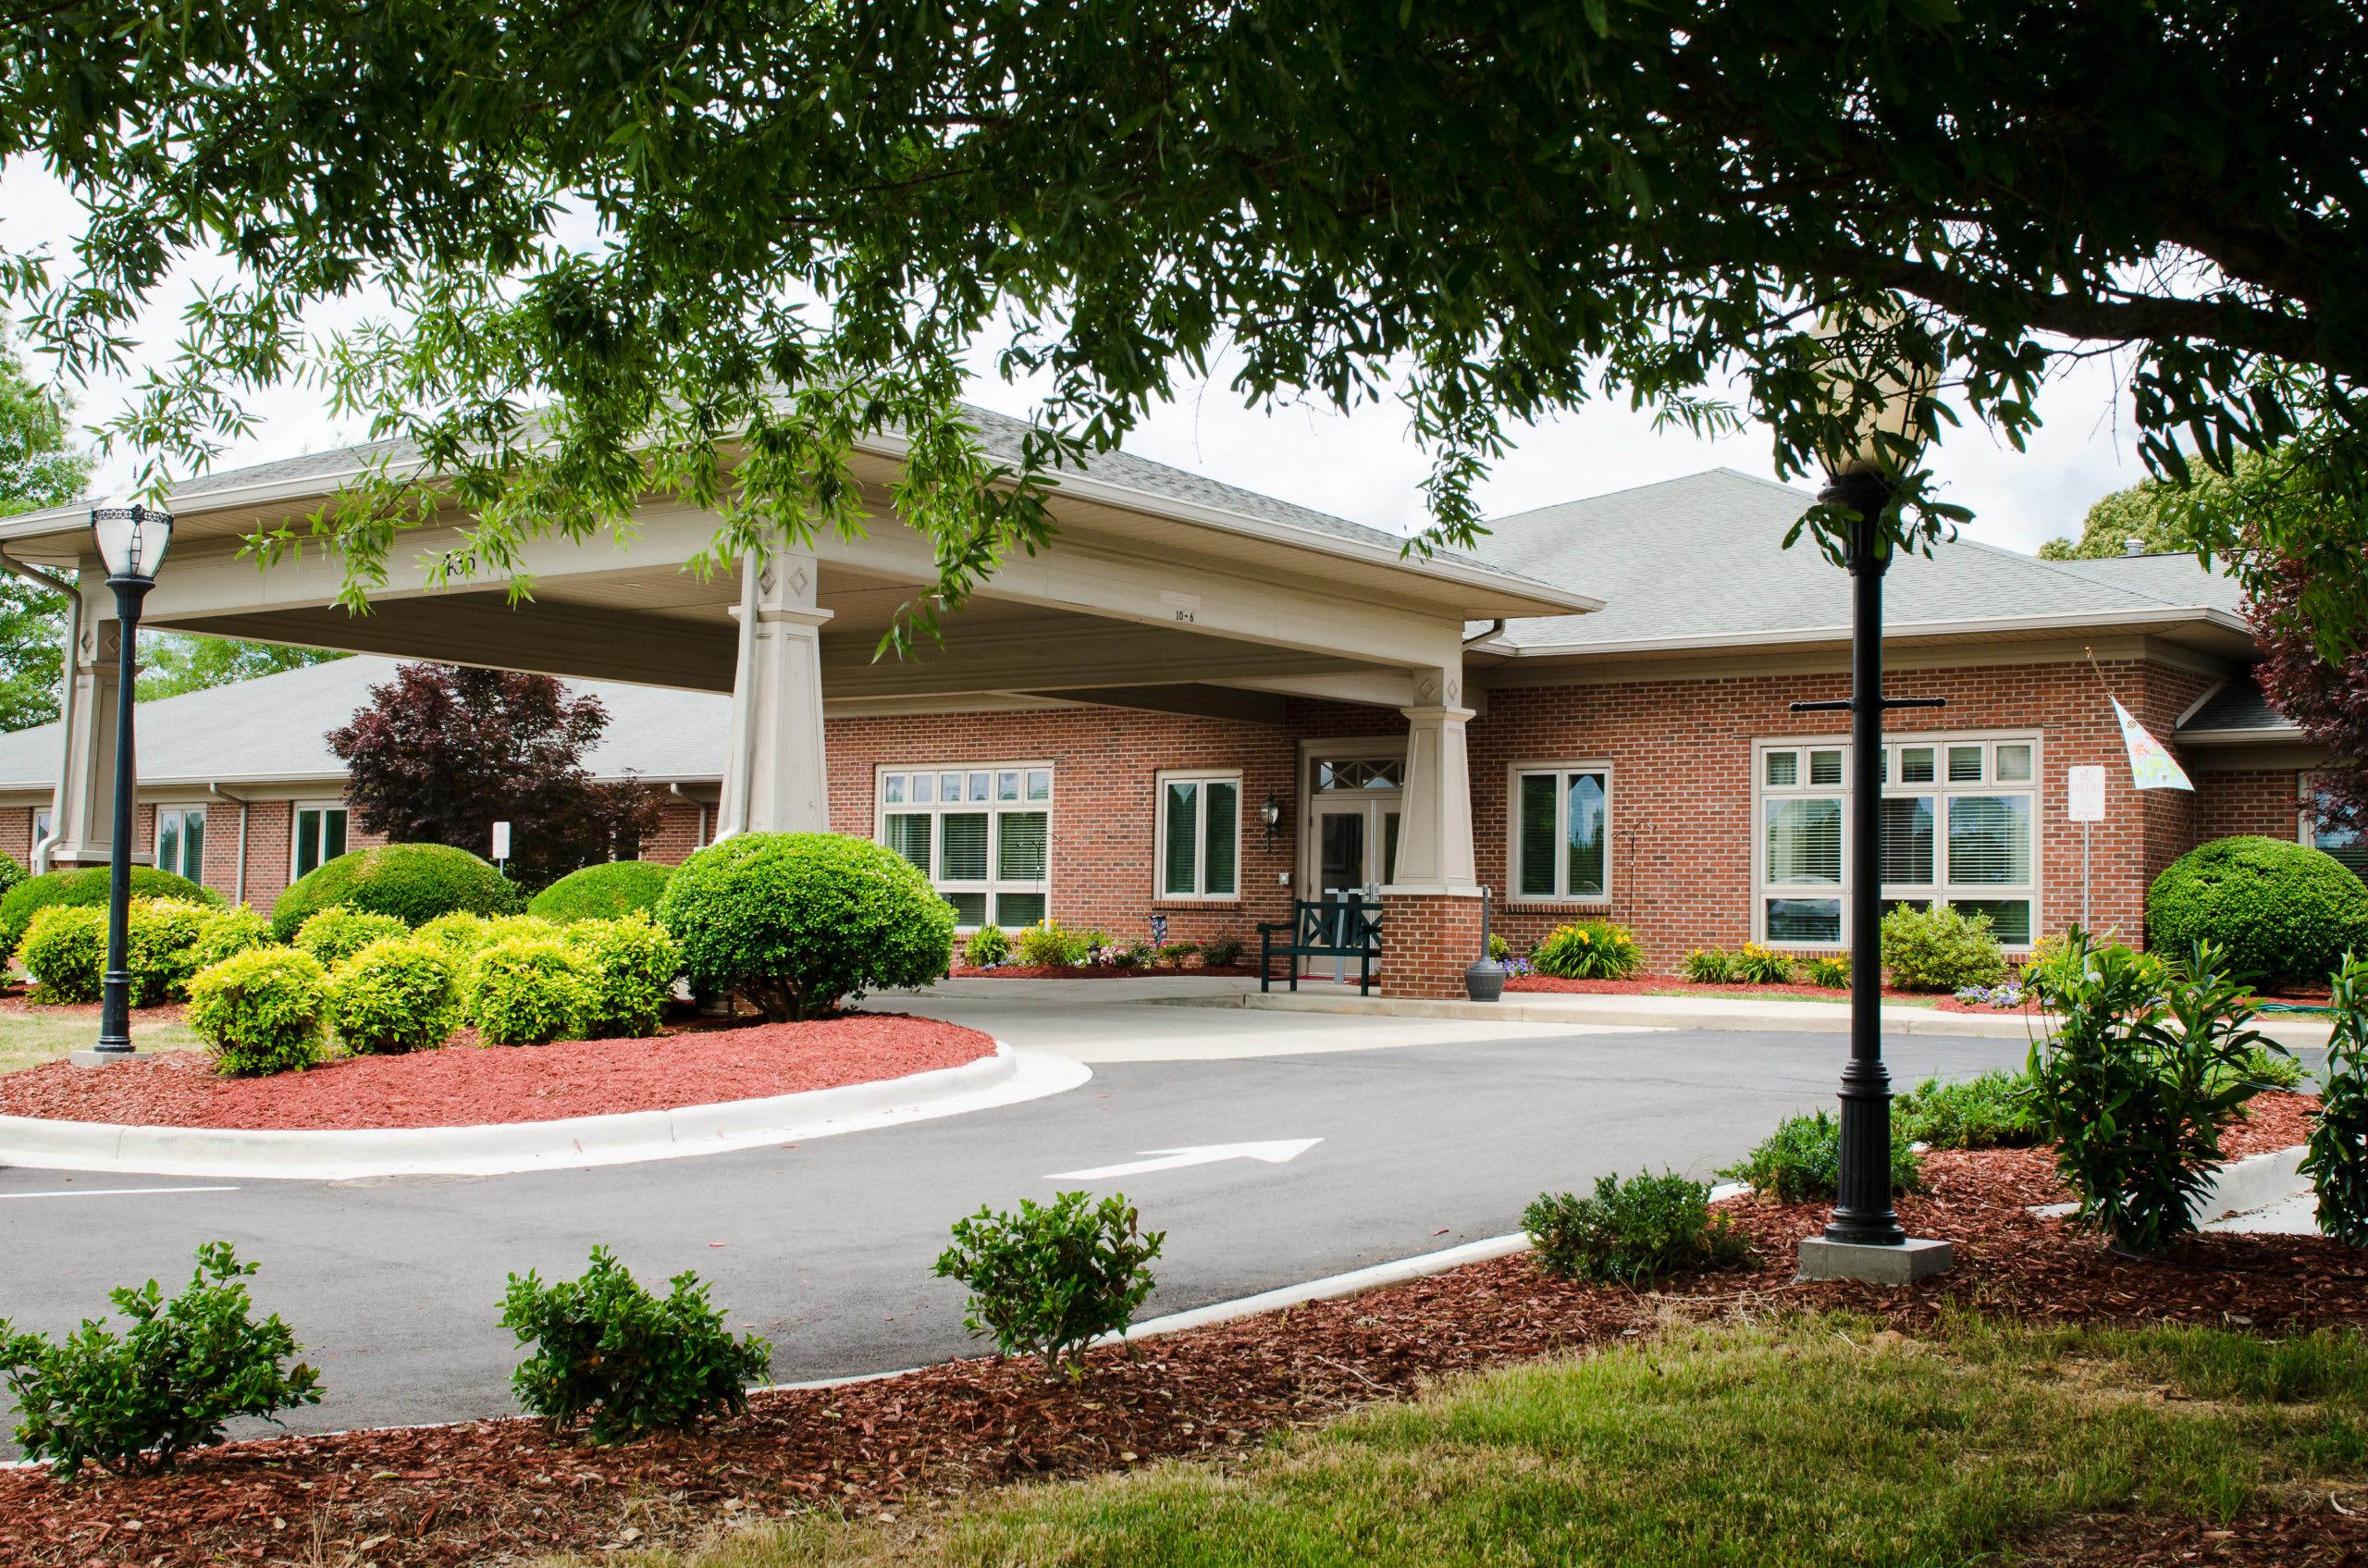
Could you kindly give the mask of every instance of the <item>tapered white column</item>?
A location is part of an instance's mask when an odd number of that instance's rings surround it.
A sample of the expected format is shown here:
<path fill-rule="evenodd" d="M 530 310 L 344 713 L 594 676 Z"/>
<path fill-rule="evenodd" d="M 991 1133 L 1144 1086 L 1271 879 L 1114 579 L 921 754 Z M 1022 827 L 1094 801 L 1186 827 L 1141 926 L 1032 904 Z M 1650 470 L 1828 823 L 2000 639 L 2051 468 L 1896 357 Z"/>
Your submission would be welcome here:
<path fill-rule="evenodd" d="M 1474 711 L 1461 706 L 1462 671 L 1426 670 L 1416 676 L 1417 705 L 1400 710 L 1410 723 L 1395 882 L 1383 890 L 1386 894 L 1478 896 L 1465 725 Z"/>
<path fill-rule="evenodd" d="M 55 806 L 61 838 L 48 858 L 53 869 L 109 864 L 112 842 L 122 622 L 115 617 L 112 596 L 102 589 L 96 599 L 86 594 L 75 645 L 68 650 L 68 677 L 75 685 Z M 153 855 L 135 853 L 131 858 L 135 864 L 153 864 Z"/>
<path fill-rule="evenodd" d="M 818 629 L 832 616 L 815 602 L 820 573 L 811 554 L 776 553 L 760 565 L 744 558 L 742 603 L 733 611 L 742 625 L 717 838 L 741 832 L 822 832 L 830 829 Z"/>

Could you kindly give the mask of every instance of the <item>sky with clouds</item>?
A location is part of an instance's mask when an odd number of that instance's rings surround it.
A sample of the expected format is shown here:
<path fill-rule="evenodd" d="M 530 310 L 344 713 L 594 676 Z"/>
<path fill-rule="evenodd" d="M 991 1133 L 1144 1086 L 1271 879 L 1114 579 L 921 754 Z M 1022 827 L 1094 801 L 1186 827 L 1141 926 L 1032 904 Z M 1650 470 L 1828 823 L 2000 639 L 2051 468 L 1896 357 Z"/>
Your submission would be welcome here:
<path fill-rule="evenodd" d="M 1394 401 L 1344 414 L 1307 405 L 1264 412 L 1247 409 L 1220 383 L 1196 386 L 1150 416 L 1128 445 L 1143 456 L 1397 533 L 1420 528 L 1426 520 L 1419 485 L 1428 467 Z M 1970 537 L 2027 552 L 2055 534 L 2078 534 L 2082 514 L 2098 497 L 2145 476 L 2128 432 L 2128 407 L 2107 360 L 2068 364 L 2039 399 L 2045 426 L 2020 453 L 1978 425 L 1956 429 L 1931 457 L 1942 498 L 1973 510 Z M 1720 465 L 1775 478 L 1767 436 L 1756 428 L 1714 440 L 1654 429 L 1651 417 L 1601 402 L 1518 434 L 1515 448 L 1480 488 L 1484 509 L 1490 517 L 1662 481 Z M 366 432 L 330 418 L 311 389 L 280 387 L 249 399 L 261 424 L 216 466 L 240 466 L 344 444 Z M 39 171 L 13 163 L 0 174 L 0 247 L 67 252 L 79 223 L 71 197 Z M 166 348 L 193 284 L 184 276 L 140 326 L 144 340 Z M 1014 416 L 1030 413 L 1030 392 L 989 376 L 974 384 L 974 401 Z M 75 392 L 79 418 L 102 419 L 120 403 L 126 381 L 97 382 Z M 102 492 L 126 487 L 133 462 L 120 454 L 104 463 L 95 478 Z M 310 323 L 319 332 L 352 325 L 371 313 L 358 302 Z"/>

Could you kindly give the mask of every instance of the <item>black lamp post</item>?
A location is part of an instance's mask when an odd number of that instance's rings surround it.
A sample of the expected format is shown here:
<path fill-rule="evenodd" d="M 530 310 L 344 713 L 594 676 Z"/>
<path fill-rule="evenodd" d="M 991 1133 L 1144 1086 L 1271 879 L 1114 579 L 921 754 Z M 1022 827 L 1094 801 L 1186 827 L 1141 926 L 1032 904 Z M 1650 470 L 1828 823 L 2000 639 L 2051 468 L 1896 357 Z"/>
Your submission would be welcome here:
<path fill-rule="evenodd" d="M 98 1053 L 125 1057 L 132 1053 L 129 1018 L 131 978 L 128 970 L 128 914 L 135 781 L 134 718 L 136 676 L 136 636 L 142 606 L 168 549 L 174 520 L 171 514 L 138 506 L 93 509 L 92 529 L 117 600 L 119 626 L 118 704 L 113 832 L 111 846 L 107 960 L 103 983 Z"/>
<path fill-rule="evenodd" d="M 1850 1056 L 1842 1076 L 1836 1203 L 1821 1239 L 1839 1247 L 1906 1248 L 1909 1241 L 1891 1201 L 1891 1085 L 1881 1045 L 1881 804 L 1884 781 L 1882 716 L 1887 709 L 1944 707 L 1942 698 L 1886 698 L 1882 687 L 1882 584 L 1893 549 L 1886 521 L 1896 496 L 1898 459 L 1917 435 L 1918 406 L 1930 386 L 1903 385 L 1886 375 L 1877 388 L 1882 401 L 1865 413 L 1848 450 L 1829 455 L 1829 485 L 1819 499 L 1852 512 L 1844 558 L 1853 585 L 1852 695 L 1847 700 L 1792 703 L 1794 711 L 1847 710 L 1851 713 L 1850 852 L 1853 869 L 1846 917 L 1851 959 Z M 1868 1266 L 1831 1257 L 1821 1260 L 1815 1273 L 1899 1281 L 1946 1265 L 1947 1249 L 1918 1241 L 1923 1255 L 1896 1274 L 1888 1263 Z M 1853 402 L 1854 385 L 1838 364 L 1832 373 L 1838 404 Z M 1804 1271 L 1811 1269 L 1804 1243 Z"/>

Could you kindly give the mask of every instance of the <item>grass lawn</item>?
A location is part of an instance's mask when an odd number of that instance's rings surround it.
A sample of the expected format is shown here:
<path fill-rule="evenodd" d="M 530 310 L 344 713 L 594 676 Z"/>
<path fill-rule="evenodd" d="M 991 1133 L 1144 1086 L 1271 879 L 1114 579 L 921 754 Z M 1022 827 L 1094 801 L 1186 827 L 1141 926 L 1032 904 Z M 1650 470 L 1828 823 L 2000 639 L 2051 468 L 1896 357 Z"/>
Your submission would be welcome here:
<path fill-rule="evenodd" d="M 97 1031 L 96 1014 L 54 1012 L 10 1006 L 0 1008 L 0 1074 L 18 1071 L 58 1059 L 74 1049 L 94 1044 Z M 200 1048 L 198 1040 L 184 1024 L 160 1020 L 142 1021 L 135 1016 L 130 1033 L 138 1049 L 157 1052 Z"/>
<path fill-rule="evenodd" d="M 2363 1475 L 2368 1352 L 2348 1333 L 2279 1341 L 2215 1329 L 2010 1328 L 1959 1317 L 1930 1346 L 1873 1335 L 1864 1321 L 1817 1316 L 1778 1326 L 1680 1329 L 1627 1349 L 1455 1381 L 1415 1401 L 1384 1404 L 1265 1447 L 1230 1468 L 1184 1463 L 993 1495 L 932 1519 L 918 1509 L 898 1523 L 814 1523 L 732 1533 L 703 1552 L 605 1555 L 602 1562 L 724 1568 L 816 1568 L 826 1564 L 1097 1565 L 1570 1564 L 1678 1565 L 1936 1564 L 1994 1561 L 2017 1537 L 2100 1513 L 2140 1512 L 2219 1523 L 2251 1506 L 2353 1492 Z"/>

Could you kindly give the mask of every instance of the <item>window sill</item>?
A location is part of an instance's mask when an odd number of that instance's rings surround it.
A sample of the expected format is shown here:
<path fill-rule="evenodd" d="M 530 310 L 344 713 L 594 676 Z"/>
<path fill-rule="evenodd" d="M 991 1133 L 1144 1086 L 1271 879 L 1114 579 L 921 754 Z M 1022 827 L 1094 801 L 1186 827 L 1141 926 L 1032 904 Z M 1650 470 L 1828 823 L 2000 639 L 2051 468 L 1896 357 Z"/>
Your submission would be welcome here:
<path fill-rule="evenodd" d="M 1572 899 L 1518 898 L 1508 900 L 1504 907 L 1509 912 L 1582 912 L 1610 910 L 1613 901 L 1608 897 Z"/>
<path fill-rule="evenodd" d="M 1152 904 L 1154 908 L 1171 907 L 1183 908 L 1238 906 L 1241 901 L 1239 895 L 1165 895 L 1155 896 Z"/>

